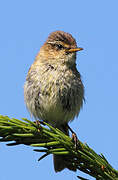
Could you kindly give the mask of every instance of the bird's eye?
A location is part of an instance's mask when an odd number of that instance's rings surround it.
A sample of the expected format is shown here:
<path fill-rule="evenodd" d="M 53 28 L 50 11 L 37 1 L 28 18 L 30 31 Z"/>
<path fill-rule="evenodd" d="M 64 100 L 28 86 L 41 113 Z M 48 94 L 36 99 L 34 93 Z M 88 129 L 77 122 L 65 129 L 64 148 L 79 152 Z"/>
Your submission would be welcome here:
<path fill-rule="evenodd" d="M 56 44 L 56 47 L 60 50 L 64 48 L 61 44 Z"/>

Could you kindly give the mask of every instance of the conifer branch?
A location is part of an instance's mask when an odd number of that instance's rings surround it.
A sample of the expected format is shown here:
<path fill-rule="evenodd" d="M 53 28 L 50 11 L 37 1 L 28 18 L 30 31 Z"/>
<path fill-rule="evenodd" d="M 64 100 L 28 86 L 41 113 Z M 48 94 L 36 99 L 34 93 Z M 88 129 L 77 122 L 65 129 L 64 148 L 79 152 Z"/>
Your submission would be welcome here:
<path fill-rule="evenodd" d="M 36 123 L 23 118 L 24 119 L 20 120 L 13 118 L 9 118 L 8 116 L 4 116 L 0 115 L 0 142 L 10 142 L 6 145 L 11 146 L 17 145 L 19 144 L 23 144 L 35 147 L 35 148 L 37 147 L 38 148 L 33 150 L 39 152 L 44 152 L 44 155 L 39 158 L 39 161 L 44 158 L 49 154 L 64 155 L 65 159 L 70 165 L 73 169 L 79 170 L 93 177 L 97 180 L 118 180 L 118 171 L 113 168 L 106 159 L 103 154 L 99 155 L 86 144 L 85 144 L 80 141 L 78 141 L 78 145 L 75 149 L 75 145 L 72 139 L 59 130 L 52 127 L 49 124 L 45 123 Z M 79 176 L 77 177 L 82 180 L 86 179 Z M 43 124 L 47 125 L 48 127 L 49 128 L 44 127 Z"/>

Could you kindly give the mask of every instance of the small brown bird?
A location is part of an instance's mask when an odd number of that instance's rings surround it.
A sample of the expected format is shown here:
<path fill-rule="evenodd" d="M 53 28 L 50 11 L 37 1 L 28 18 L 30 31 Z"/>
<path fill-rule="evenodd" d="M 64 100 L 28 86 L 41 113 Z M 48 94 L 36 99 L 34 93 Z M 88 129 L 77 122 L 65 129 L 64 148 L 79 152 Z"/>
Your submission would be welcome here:
<path fill-rule="evenodd" d="M 78 115 L 83 104 L 84 96 L 84 88 L 82 83 L 80 74 L 77 70 L 76 65 L 76 52 L 82 50 L 82 48 L 78 48 L 75 40 L 71 34 L 61 31 L 55 31 L 50 34 L 47 40 L 41 48 L 34 62 L 29 70 L 24 87 L 24 96 L 27 108 L 30 112 L 35 118 L 35 119 L 39 119 L 44 121 L 50 124 L 54 127 L 59 129 L 69 136 L 69 134 L 67 126 L 68 122 L 73 120 Z M 64 160 L 64 156 L 54 155 L 54 168 L 56 172 L 63 170 L 65 168 L 72 170 Z"/>

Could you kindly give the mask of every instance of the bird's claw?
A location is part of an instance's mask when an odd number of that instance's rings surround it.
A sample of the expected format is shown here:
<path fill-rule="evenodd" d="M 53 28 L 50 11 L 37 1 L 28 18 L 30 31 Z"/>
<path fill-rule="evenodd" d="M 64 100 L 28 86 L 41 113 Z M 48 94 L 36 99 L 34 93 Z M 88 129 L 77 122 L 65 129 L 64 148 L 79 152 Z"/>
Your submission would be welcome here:
<path fill-rule="evenodd" d="M 72 140 L 74 141 L 75 145 L 75 149 L 77 149 L 78 144 L 79 146 L 79 141 L 76 134 L 73 132 L 72 135 Z"/>

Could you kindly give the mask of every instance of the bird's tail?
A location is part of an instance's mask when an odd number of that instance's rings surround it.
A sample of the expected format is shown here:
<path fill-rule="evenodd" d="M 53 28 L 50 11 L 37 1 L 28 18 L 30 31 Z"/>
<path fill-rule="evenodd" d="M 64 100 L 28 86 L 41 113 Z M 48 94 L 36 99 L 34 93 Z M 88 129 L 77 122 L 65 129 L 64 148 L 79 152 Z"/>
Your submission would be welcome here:
<path fill-rule="evenodd" d="M 59 172 L 66 168 L 70 169 L 68 170 L 76 171 L 76 169 L 69 165 L 69 161 L 68 163 L 69 157 L 66 155 L 53 155 L 54 168 L 55 172 Z M 63 126 L 65 125 L 57 127 L 59 129 L 67 135 L 69 136 L 69 132 L 68 127 L 67 125 Z"/>

